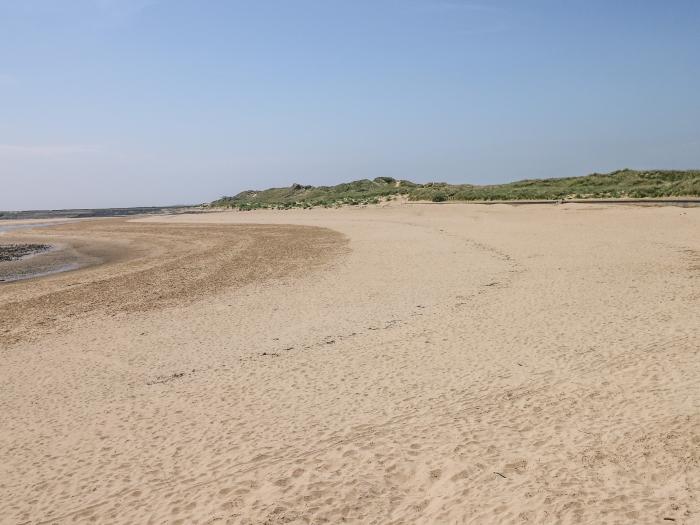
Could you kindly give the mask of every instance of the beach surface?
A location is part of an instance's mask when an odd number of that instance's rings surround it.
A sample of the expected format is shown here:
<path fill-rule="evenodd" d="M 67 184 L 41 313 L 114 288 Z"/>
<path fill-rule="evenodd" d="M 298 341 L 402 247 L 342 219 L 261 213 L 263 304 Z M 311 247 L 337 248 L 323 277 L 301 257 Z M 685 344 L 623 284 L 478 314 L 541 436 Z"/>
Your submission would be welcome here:
<path fill-rule="evenodd" d="M 58 246 L 79 269 L 0 285 L 0 523 L 383 523 L 569 523 L 700 523 L 700 208 L 593 205 L 432 205 L 400 203 L 362 208 L 210 213 L 129 219 L 89 220 L 4 232 L 0 243 L 43 243 Z"/>

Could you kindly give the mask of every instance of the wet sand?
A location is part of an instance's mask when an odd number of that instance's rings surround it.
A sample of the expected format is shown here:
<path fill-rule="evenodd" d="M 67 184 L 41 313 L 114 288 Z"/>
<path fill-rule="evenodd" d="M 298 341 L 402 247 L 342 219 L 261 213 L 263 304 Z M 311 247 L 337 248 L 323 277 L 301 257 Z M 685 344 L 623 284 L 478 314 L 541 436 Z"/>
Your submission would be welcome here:
<path fill-rule="evenodd" d="M 17 257 L 0 257 L 0 286 L 10 282 L 44 276 L 77 269 L 99 263 L 101 259 L 77 249 L 71 243 L 61 242 L 54 242 L 48 245 L 41 240 L 45 238 L 40 232 L 38 236 L 31 234 L 36 231 L 45 232 L 47 228 L 57 226 L 67 221 L 40 221 L 34 220 L 14 221 L 2 220 L 0 224 L 0 254 L 13 252 L 12 246 L 24 247 L 36 247 Z"/>
<path fill-rule="evenodd" d="M 20 258 L 0 261 L 0 282 L 5 283 L 44 276 L 71 270 L 75 270 L 90 264 L 91 260 L 81 256 L 74 251 L 70 245 L 61 244 L 45 245 L 46 249 L 36 251 Z M 1 251 L 4 245 L 0 245 Z"/>
<path fill-rule="evenodd" d="M 603 205 L 504 206 L 402 204 L 362 209 L 235 212 L 63 225 L 41 241 L 100 246 L 116 258 L 82 270 L 0 286 L 0 521 L 10 523 L 650 523 L 696 523 L 700 517 L 700 318 L 700 209 L 615 207 Z"/>

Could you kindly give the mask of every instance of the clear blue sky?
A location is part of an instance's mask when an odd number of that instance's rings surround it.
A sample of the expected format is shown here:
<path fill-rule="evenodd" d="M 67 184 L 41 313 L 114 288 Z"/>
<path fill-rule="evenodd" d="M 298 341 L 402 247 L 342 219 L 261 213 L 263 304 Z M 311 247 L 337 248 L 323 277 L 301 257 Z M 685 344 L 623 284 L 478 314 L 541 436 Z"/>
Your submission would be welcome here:
<path fill-rule="evenodd" d="M 525 178 L 579 175 L 622 168 L 700 168 L 700 2 L 693 0 L 513 0 L 509 1 L 431 0 L 0 0 L 0 209 L 120 206 L 201 202 L 249 188 L 330 183 L 385 175 L 422 181 L 489 183 Z"/>

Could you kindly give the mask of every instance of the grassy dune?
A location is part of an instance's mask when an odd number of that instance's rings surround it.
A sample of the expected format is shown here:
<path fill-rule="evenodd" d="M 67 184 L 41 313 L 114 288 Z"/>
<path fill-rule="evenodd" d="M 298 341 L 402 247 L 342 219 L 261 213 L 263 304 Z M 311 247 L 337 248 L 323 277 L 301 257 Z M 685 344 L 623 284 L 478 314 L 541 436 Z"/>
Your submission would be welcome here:
<path fill-rule="evenodd" d="M 542 200 L 602 198 L 651 198 L 700 196 L 700 170 L 682 171 L 661 170 L 649 171 L 621 170 L 606 174 L 592 174 L 587 176 L 549 179 L 532 179 L 503 184 L 491 185 L 449 184 L 436 182 L 421 184 L 385 177 L 379 177 L 373 180 L 364 179 L 334 186 L 307 186 L 296 184 L 286 188 L 273 188 L 259 191 L 249 190 L 232 197 L 223 197 L 211 203 L 211 207 L 232 207 L 242 209 L 308 207 L 371 204 L 400 195 L 412 200 L 445 201 Z"/>

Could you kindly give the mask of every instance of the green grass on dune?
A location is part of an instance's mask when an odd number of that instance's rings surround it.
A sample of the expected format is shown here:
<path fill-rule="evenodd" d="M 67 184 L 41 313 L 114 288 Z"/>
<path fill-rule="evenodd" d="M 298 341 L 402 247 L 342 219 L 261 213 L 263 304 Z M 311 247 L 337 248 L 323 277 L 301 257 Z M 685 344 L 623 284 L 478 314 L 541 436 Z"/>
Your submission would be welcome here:
<path fill-rule="evenodd" d="M 412 200 L 424 200 L 436 202 L 449 201 L 542 200 L 575 199 L 628 198 L 700 197 L 700 170 L 682 171 L 660 170 L 649 171 L 620 170 L 607 174 L 593 174 L 585 176 L 548 179 L 532 179 L 503 184 L 481 186 L 465 184 L 430 183 L 418 184 L 389 177 L 379 177 L 373 180 L 364 179 L 332 186 L 307 186 L 296 184 L 286 188 L 274 188 L 258 191 L 244 191 L 233 197 L 224 197 L 211 203 L 211 207 L 231 207 L 240 209 L 310 207 L 370 204 L 402 195 Z"/>
<path fill-rule="evenodd" d="M 332 186 L 307 186 L 296 184 L 286 188 L 272 188 L 260 191 L 250 190 L 242 192 L 232 197 L 224 197 L 210 204 L 214 207 L 237 207 L 242 209 L 308 207 L 322 206 L 355 205 L 379 202 L 379 200 L 401 194 L 407 194 L 418 185 L 407 181 L 399 181 L 389 177 L 379 177 L 373 180 L 364 179 Z"/>

